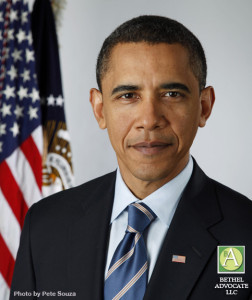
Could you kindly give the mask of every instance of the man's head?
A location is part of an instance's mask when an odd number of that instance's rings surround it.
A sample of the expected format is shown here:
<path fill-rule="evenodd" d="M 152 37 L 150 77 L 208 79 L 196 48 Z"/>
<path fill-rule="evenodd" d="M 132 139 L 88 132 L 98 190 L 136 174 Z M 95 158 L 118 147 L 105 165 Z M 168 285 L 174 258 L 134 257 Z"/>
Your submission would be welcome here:
<path fill-rule="evenodd" d="M 111 143 L 116 153 L 121 173 L 126 183 L 139 198 L 143 198 L 176 176 L 185 166 L 188 161 L 190 148 L 196 134 L 198 127 L 203 127 L 211 113 L 214 100 L 214 92 L 212 87 L 204 88 L 205 79 L 201 79 L 200 59 L 196 59 L 184 44 L 176 42 L 172 43 L 161 41 L 153 43 L 139 37 L 139 41 L 120 42 L 111 47 L 108 53 L 102 55 L 101 65 L 103 69 L 101 79 L 102 92 L 96 89 L 90 89 L 90 100 L 94 113 L 99 125 L 103 129 L 107 128 Z M 201 53 L 204 58 L 204 53 L 200 45 L 195 41 Z M 190 39 L 186 36 L 186 29 L 184 29 L 184 40 Z M 139 20 L 146 19 L 152 19 L 152 17 L 140 17 Z M 149 27 L 155 34 L 155 27 Z M 175 21 L 170 21 L 180 28 Z"/>
<path fill-rule="evenodd" d="M 205 54 L 200 42 L 193 33 L 180 23 L 174 20 L 165 17 L 149 15 L 147 16 L 141 16 L 130 20 L 124 23 L 114 30 L 105 40 L 100 51 L 97 61 L 96 72 L 96 77 L 98 86 L 101 92 L 102 90 L 102 80 L 109 67 L 110 56 L 113 48 L 120 43 L 132 43 L 145 42 L 149 44 L 167 43 L 168 44 L 181 44 L 188 52 L 191 69 L 198 81 L 200 90 L 201 90 L 205 87 L 206 83 L 207 68 Z"/>

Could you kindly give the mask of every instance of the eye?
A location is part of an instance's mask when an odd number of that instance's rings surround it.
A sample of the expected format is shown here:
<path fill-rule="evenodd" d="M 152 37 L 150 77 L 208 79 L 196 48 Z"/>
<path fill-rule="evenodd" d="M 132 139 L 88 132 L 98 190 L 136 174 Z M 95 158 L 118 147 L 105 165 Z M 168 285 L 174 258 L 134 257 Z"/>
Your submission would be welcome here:
<path fill-rule="evenodd" d="M 126 103 L 133 103 L 139 100 L 140 96 L 137 93 L 131 92 L 127 93 L 125 93 L 118 96 L 117 99 L 117 100 L 121 100 L 121 102 Z"/>
<path fill-rule="evenodd" d="M 133 93 L 127 93 L 122 95 L 118 98 L 129 99 L 136 98 L 136 95 Z"/>
<path fill-rule="evenodd" d="M 180 93 L 176 91 L 170 91 L 166 93 L 165 92 L 165 96 L 169 97 L 176 98 L 182 95 L 180 94 L 182 93 Z"/>

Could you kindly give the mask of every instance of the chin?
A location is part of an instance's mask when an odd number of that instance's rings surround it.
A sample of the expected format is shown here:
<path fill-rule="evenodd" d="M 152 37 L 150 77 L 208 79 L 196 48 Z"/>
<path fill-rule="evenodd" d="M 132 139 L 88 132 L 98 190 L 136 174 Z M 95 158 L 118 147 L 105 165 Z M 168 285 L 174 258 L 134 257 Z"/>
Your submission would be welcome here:
<path fill-rule="evenodd" d="M 145 166 L 143 167 L 139 167 L 133 171 L 132 172 L 136 178 L 140 179 L 139 180 L 152 182 L 161 180 L 167 177 L 169 177 L 169 173 L 167 169 L 163 170 L 157 167 L 156 168 L 152 166 Z"/>

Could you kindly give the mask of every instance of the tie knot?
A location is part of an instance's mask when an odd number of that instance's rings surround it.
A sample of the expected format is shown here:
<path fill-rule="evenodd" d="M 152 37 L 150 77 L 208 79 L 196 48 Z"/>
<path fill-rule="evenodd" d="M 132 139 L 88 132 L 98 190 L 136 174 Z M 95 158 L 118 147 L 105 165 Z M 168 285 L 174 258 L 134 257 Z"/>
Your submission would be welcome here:
<path fill-rule="evenodd" d="M 143 203 L 133 203 L 128 206 L 128 223 L 127 232 L 138 232 L 142 233 L 146 228 L 156 217 L 155 213 L 146 205 Z"/>

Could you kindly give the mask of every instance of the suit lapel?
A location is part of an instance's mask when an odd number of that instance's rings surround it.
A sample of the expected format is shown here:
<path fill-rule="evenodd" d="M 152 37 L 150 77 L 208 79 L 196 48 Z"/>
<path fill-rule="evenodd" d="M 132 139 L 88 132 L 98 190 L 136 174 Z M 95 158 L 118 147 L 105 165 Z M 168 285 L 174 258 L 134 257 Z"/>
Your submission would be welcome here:
<path fill-rule="evenodd" d="M 183 300 L 187 299 L 209 259 L 215 250 L 218 243 L 218 241 L 206 230 L 221 220 L 221 215 L 215 193 L 213 180 L 208 179 L 194 161 L 194 170 L 191 178 L 183 194 L 178 206 L 162 247 L 152 275 L 145 294 L 144 300 L 149 300 L 154 299 L 158 295 L 158 300 L 169 299 Z M 185 263 L 172 262 L 172 255 L 178 255 L 187 257 Z"/>
<path fill-rule="evenodd" d="M 80 193 L 80 197 L 82 198 L 80 206 L 80 217 L 73 224 L 69 232 L 68 255 L 68 281 L 70 284 L 69 288 L 77 292 L 77 297 L 81 295 L 85 295 L 84 299 L 97 300 L 103 298 L 104 274 L 106 260 L 107 246 L 110 228 L 109 226 L 113 201 L 114 196 L 115 174 L 114 172 L 101 181 L 96 181 L 95 186 L 91 186 L 90 191 L 91 195 L 86 196 Z"/>

